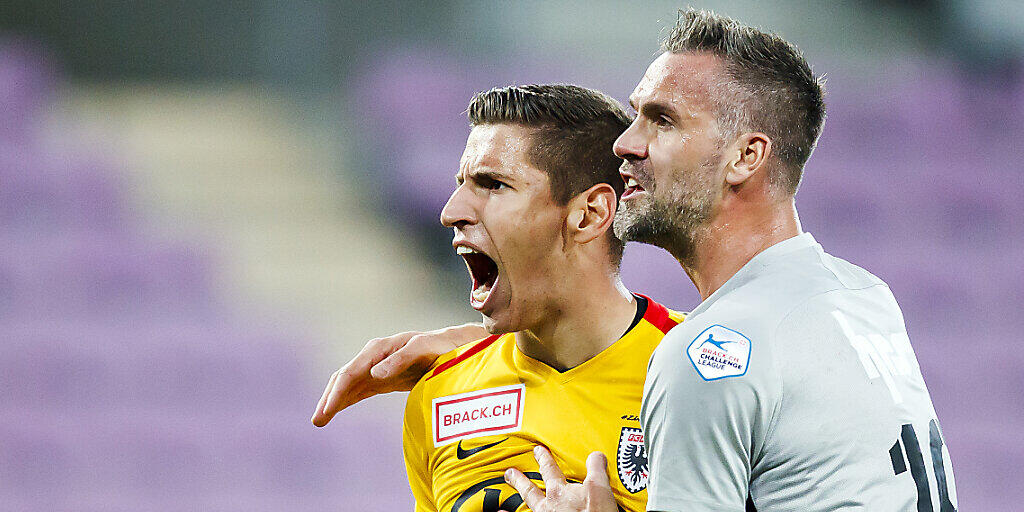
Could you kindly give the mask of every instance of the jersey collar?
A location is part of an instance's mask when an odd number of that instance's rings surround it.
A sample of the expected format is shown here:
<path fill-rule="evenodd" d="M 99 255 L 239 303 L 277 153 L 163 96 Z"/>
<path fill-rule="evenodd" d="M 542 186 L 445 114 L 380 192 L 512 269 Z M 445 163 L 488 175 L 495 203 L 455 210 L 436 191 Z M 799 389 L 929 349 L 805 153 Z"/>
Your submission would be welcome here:
<path fill-rule="evenodd" d="M 629 350 L 638 342 L 645 340 L 643 330 L 637 328 L 642 321 L 646 321 L 663 332 L 667 332 L 675 323 L 669 316 L 668 309 L 645 295 L 634 293 L 637 303 L 637 313 L 628 330 L 616 341 L 594 356 L 574 367 L 560 371 L 539 360 L 532 358 L 521 351 L 515 341 L 514 335 L 510 340 L 512 345 L 513 361 L 521 369 L 534 372 L 563 384 L 567 383 L 575 378 L 579 374 L 588 372 L 589 368 L 599 365 L 603 365 L 606 359 L 614 357 L 620 352 Z"/>

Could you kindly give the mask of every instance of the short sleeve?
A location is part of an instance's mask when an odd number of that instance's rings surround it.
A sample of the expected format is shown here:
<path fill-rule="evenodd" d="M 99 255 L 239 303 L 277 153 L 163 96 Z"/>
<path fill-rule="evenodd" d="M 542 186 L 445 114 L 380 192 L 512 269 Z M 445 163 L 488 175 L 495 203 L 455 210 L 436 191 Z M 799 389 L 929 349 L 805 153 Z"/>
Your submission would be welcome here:
<path fill-rule="evenodd" d="M 423 402 L 423 388 L 422 383 L 414 388 L 407 399 L 403 425 L 403 448 L 404 458 L 409 484 L 416 502 L 415 512 L 436 512 L 431 482 L 432 480 L 429 468 L 429 451 L 426 421 L 424 413 L 425 408 Z"/>
<path fill-rule="evenodd" d="M 768 330 L 751 319 L 719 319 L 702 315 L 697 319 L 691 317 L 669 332 L 651 358 L 646 384 L 642 415 L 650 465 L 648 510 L 700 512 L 743 511 L 746 507 L 751 470 L 762 448 L 781 396 L 781 384 L 772 358 Z"/>

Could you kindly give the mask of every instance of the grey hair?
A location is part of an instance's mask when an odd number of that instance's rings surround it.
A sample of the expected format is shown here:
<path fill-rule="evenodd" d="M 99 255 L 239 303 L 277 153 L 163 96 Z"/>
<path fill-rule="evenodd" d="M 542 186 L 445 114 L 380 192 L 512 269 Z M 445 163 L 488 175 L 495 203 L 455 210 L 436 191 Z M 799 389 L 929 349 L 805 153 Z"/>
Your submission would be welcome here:
<path fill-rule="evenodd" d="M 708 52 L 724 60 L 727 79 L 720 87 L 718 98 L 719 120 L 728 136 L 734 137 L 747 130 L 761 131 L 771 139 L 775 155 L 784 165 L 782 170 L 771 175 L 771 182 L 787 194 L 795 194 L 801 181 L 803 168 L 815 147 L 825 121 L 824 78 L 815 76 L 799 49 L 780 37 L 706 10 L 687 9 L 679 11 L 676 23 L 662 43 L 662 51 L 671 53 Z"/>

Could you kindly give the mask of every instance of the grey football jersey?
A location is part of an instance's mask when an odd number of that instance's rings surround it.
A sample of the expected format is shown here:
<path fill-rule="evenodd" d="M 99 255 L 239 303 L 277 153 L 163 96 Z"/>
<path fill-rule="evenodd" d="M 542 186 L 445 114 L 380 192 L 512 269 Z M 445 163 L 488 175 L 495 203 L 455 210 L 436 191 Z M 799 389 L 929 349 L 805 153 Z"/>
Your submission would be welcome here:
<path fill-rule="evenodd" d="M 886 284 L 863 269 L 825 253 L 808 232 L 774 245 L 756 256 L 667 335 L 652 356 L 645 386 L 642 415 L 650 466 L 648 511 L 831 511 L 844 510 L 952 512 L 958 503 L 948 453 L 897 303 Z"/>

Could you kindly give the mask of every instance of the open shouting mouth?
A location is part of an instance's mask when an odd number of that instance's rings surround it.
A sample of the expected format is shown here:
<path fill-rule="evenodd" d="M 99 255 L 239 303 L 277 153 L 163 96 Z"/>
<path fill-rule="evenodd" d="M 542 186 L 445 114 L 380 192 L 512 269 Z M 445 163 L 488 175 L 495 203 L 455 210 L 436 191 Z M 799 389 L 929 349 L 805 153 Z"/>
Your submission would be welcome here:
<path fill-rule="evenodd" d="M 471 304 L 474 309 L 483 310 L 488 304 L 490 298 L 499 280 L 499 273 L 497 265 L 492 258 L 479 249 L 465 245 L 457 245 L 456 250 L 457 254 L 461 255 L 465 261 L 472 280 L 471 299 Z"/>

